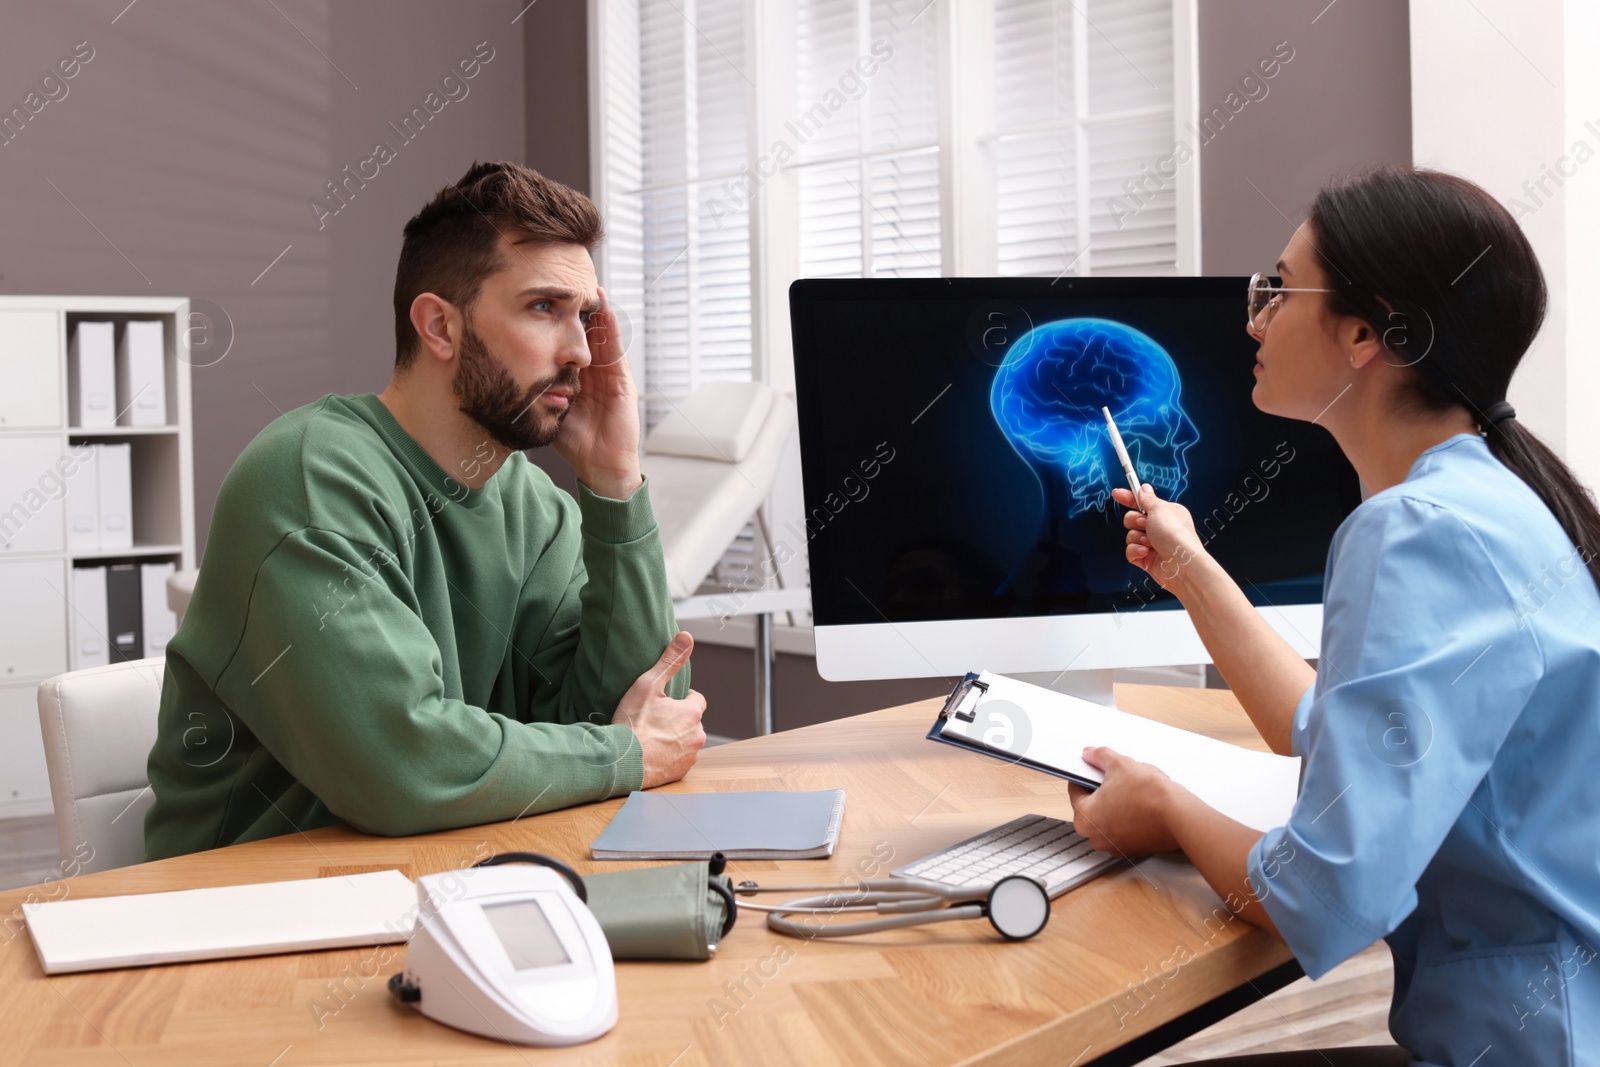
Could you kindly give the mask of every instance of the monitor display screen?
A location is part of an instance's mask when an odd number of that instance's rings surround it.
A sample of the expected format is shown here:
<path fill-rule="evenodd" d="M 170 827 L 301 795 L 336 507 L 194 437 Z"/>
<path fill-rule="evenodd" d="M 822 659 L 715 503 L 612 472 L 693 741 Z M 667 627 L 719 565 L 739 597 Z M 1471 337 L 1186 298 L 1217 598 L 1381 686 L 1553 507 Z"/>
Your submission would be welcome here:
<path fill-rule="evenodd" d="M 805 524 L 776 532 L 784 541 L 805 540 L 812 574 L 814 620 L 817 626 L 1166 610 L 1182 606 L 1125 557 L 1124 509 L 1109 492 L 1127 484 L 1100 410 L 1109 407 L 1141 479 L 1189 509 L 1205 546 L 1257 605 L 1320 604 L 1326 553 L 1335 529 L 1360 500 L 1357 476 L 1324 428 L 1262 413 L 1252 404 L 1256 343 L 1246 334 L 1246 278 L 928 279 L 801 280 L 790 289 L 806 510 Z"/>

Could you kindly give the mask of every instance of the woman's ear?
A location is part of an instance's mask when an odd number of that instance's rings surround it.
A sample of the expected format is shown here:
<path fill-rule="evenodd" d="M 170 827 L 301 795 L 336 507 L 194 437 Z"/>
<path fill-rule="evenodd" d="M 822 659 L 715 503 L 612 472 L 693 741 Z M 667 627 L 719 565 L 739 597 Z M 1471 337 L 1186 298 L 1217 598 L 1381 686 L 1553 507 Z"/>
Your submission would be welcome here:
<path fill-rule="evenodd" d="M 1346 319 L 1346 327 L 1349 332 L 1344 340 L 1350 355 L 1350 365 L 1359 368 L 1379 357 L 1391 366 L 1405 366 L 1417 361 L 1412 354 L 1421 350 L 1411 317 L 1402 310 L 1395 310 L 1394 304 L 1379 296 L 1378 301 L 1384 308 L 1384 326 L 1379 330 L 1362 318 L 1352 317 Z"/>
<path fill-rule="evenodd" d="M 1347 353 L 1351 367 L 1359 369 L 1382 354 L 1384 347 L 1383 338 L 1366 322 L 1352 315 L 1340 329 L 1341 346 Z"/>
<path fill-rule="evenodd" d="M 410 319 L 424 349 L 435 358 L 447 363 L 454 359 L 460 334 L 459 314 L 451 303 L 430 292 L 424 292 L 415 297 L 410 309 Z"/>

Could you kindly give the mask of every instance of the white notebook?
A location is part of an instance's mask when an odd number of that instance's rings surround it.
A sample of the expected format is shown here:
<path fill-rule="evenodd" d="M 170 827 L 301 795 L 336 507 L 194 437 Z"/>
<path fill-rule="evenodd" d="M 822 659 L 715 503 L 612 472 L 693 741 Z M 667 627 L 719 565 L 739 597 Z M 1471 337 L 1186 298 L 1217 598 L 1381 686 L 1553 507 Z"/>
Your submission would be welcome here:
<path fill-rule="evenodd" d="M 303 880 L 23 904 L 24 916 L 45 974 L 51 974 L 400 942 L 412 936 L 419 900 L 414 883 L 395 870 Z"/>
<path fill-rule="evenodd" d="M 1153 764 L 1208 805 L 1239 822 L 1262 831 L 1286 824 L 1298 794 L 1300 759 L 1251 750 L 1011 678 L 985 671 L 965 678 L 952 693 L 928 737 L 1022 763 L 1084 784 L 1099 785 L 1103 775 L 1083 761 L 1081 751 L 1087 746 L 1105 746 L 1140 761 Z"/>

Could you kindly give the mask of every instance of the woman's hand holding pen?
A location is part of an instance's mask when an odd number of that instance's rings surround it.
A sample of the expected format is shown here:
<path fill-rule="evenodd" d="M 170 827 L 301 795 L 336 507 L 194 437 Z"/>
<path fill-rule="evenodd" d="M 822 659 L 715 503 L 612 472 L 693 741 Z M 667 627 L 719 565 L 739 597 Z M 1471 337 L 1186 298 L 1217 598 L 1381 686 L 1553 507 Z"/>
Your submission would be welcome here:
<path fill-rule="evenodd" d="M 1112 493 L 1117 502 L 1130 510 L 1124 513 L 1124 525 L 1128 529 L 1126 555 L 1128 561 L 1144 570 L 1166 590 L 1182 597 L 1188 565 L 1206 555 L 1188 509 L 1177 503 L 1159 499 L 1150 483 L 1142 486 L 1138 505 L 1143 505 L 1143 514 L 1137 509 L 1132 490 L 1127 488 L 1113 488 Z"/>
<path fill-rule="evenodd" d="M 1187 507 L 1159 498 L 1149 484 L 1142 484 L 1140 498 L 1146 513 L 1131 510 L 1124 513 L 1126 560 L 1147 572 L 1161 587 L 1179 599 L 1216 668 L 1275 753 L 1291 755 L 1291 724 L 1296 703 L 1316 676 L 1315 670 L 1270 626 L 1236 582 L 1204 547 Z M 1132 509 L 1134 501 L 1132 490 L 1118 487 L 1112 491 L 1119 505 Z"/>

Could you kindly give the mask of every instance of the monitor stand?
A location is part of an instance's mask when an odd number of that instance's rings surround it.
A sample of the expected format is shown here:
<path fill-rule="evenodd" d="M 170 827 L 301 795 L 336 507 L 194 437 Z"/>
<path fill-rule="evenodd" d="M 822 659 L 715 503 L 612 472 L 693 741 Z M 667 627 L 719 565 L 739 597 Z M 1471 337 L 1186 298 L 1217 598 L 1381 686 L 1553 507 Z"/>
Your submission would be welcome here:
<path fill-rule="evenodd" d="M 1113 671 L 1109 669 L 1098 670 L 1071 670 L 1065 671 L 1020 673 L 1009 675 L 1015 679 L 1068 695 L 1091 701 L 1115 709 L 1113 690 Z"/>

